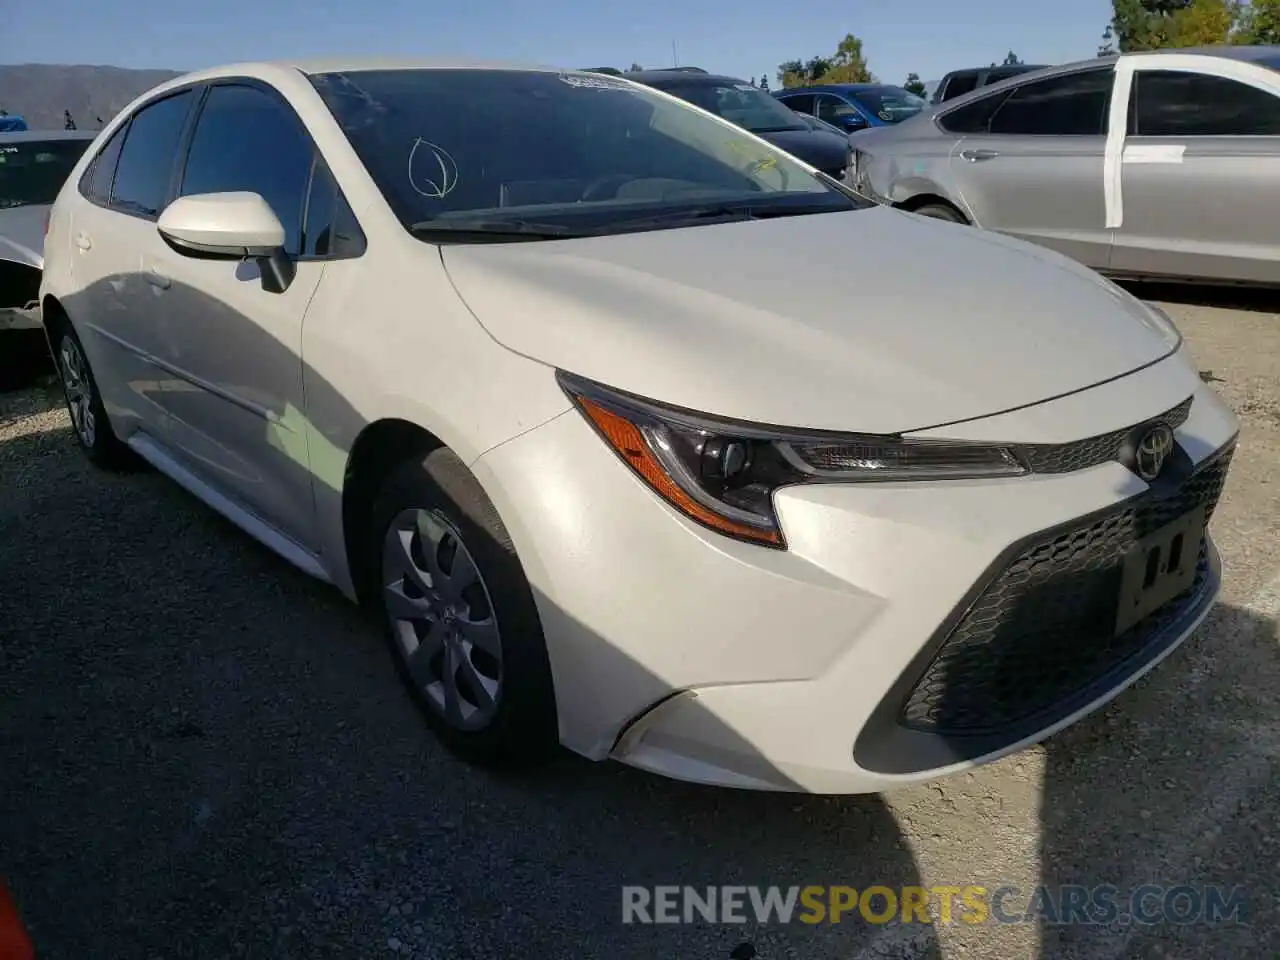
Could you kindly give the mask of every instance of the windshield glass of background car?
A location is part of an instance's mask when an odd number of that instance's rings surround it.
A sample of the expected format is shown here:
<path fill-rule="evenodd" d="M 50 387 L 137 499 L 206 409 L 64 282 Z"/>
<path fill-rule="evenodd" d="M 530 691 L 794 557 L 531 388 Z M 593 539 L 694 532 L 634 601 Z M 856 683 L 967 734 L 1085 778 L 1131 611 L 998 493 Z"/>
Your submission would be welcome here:
<path fill-rule="evenodd" d="M 771 95 L 749 84 L 722 84 L 703 82 L 663 85 L 661 89 L 709 111 L 754 133 L 775 132 L 806 129 L 803 122 L 798 120 L 793 111 Z"/>
<path fill-rule="evenodd" d="M 584 213 L 595 216 L 592 231 L 606 230 L 611 219 L 635 218 L 638 206 L 645 212 L 739 199 L 758 205 L 803 201 L 840 210 L 858 209 L 853 200 L 808 172 L 785 154 L 683 104 L 628 81 L 597 75 L 509 70 L 436 70 L 422 69 L 315 75 L 311 79 L 400 221 L 408 227 L 428 220 L 514 218 L 543 223 L 579 223 Z"/>
<path fill-rule="evenodd" d="M 91 141 L 85 139 L 60 140 L 0 143 L 0 208 L 34 205 L 52 204 L 71 171 Z"/>
<path fill-rule="evenodd" d="M 854 97 L 882 121 L 889 123 L 897 123 L 917 114 L 927 106 L 927 101 L 910 93 L 904 89 L 883 88 L 874 90 L 859 91 Z"/>

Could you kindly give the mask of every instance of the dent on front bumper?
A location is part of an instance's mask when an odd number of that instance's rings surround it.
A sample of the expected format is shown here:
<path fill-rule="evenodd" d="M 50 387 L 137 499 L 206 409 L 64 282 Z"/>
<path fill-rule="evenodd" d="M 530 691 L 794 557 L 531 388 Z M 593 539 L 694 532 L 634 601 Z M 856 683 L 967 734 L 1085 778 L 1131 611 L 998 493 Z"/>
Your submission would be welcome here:
<path fill-rule="evenodd" d="M 680 779 L 747 788 L 838 793 L 878 791 L 989 761 L 1041 739 L 1109 700 L 1172 650 L 1205 617 L 1220 587 L 1216 552 L 1208 541 L 1194 594 L 1130 650 L 995 730 L 920 729 L 903 722 L 907 703 L 963 619 L 1010 564 L 1064 534 L 1171 496 L 1114 461 L 1063 474 L 988 481 L 803 486 L 781 490 L 774 499 L 789 543 L 787 552 L 767 551 L 721 538 L 677 516 L 635 479 L 574 411 L 483 456 L 475 467 L 509 528 L 535 589 L 555 676 L 563 742 L 588 757 L 614 759 Z M 1236 420 L 1198 379 L 1193 405 L 1176 432 L 1188 475 L 1202 476 L 1233 442 Z M 1042 642 L 1024 632 L 1006 637 L 1005 655 L 1012 664 L 1024 653 L 1015 641 Z M 970 704 L 956 688 L 943 701 Z"/>

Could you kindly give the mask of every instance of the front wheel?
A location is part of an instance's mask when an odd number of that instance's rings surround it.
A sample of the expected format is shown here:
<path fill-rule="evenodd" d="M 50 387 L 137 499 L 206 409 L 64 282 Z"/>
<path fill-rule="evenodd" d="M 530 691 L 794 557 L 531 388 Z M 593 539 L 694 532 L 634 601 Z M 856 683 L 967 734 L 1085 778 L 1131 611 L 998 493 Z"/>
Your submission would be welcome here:
<path fill-rule="evenodd" d="M 916 214 L 923 216 L 946 221 L 967 226 L 968 222 L 960 211 L 955 208 L 945 204 L 927 204 L 914 210 Z"/>
<path fill-rule="evenodd" d="M 72 328 L 67 324 L 57 333 L 54 354 L 71 422 L 80 446 L 95 465 L 113 470 L 127 469 L 135 462 L 129 450 L 114 434 L 95 379 L 80 341 Z"/>
<path fill-rule="evenodd" d="M 398 671 L 436 734 L 452 752 L 471 762 L 487 765 L 521 764 L 546 758 L 558 742 L 553 682 L 538 610 L 510 537 L 482 488 L 455 454 L 442 448 L 393 472 L 373 507 L 371 556 L 378 571 L 377 607 Z"/>

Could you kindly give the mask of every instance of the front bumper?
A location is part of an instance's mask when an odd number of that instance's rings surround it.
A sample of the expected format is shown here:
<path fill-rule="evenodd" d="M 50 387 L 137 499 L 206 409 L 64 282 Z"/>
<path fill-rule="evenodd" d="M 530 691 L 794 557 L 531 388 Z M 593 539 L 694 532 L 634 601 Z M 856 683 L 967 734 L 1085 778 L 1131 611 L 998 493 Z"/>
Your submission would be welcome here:
<path fill-rule="evenodd" d="M 1058 550 L 1061 537 L 1129 513 L 1178 493 L 1149 486 L 1116 461 L 1061 474 L 988 481 L 823 485 L 784 488 L 774 498 L 789 550 L 771 551 L 719 537 L 669 510 L 609 451 L 575 410 L 486 454 L 473 466 L 508 526 L 535 591 L 555 676 L 562 742 L 592 759 L 609 757 L 676 778 L 748 788 L 836 793 L 874 792 L 986 762 L 1042 739 L 1114 696 L 1171 651 L 1206 616 L 1219 589 L 1217 554 L 1208 541 L 1192 596 L 1178 599 L 1170 617 L 1116 650 L 1094 637 L 1095 659 L 1041 698 L 1015 695 L 975 721 L 975 713 L 1011 680 L 1030 689 L 1039 663 L 1071 666 L 1071 591 L 1054 594 L 1056 630 L 960 630 L 985 597 L 1015 596 L 1030 553 Z M 1068 420 L 1084 405 L 1108 410 L 1108 402 L 1140 395 L 1146 407 L 1125 423 L 1166 412 L 1193 394 L 1193 405 L 1176 432 L 1186 471 L 1214 502 L 1221 486 L 1202 480 L 1231 449 L 1236 420 L 1181 357 L 1064 403 Z M 1097 550 L 1085 557 L 1054 561 L 1061 576 L 1108 569 L 1110 553 Z M 1112 586 L 1103 584 L 1076 588 L 1093 603 Z M 1013 623 L 1039 606 L 1022 597 Z M 978 436 L 982 422 L 955 428 Z M 1001 432 L 1018 433 L 1006 414 Z"/>

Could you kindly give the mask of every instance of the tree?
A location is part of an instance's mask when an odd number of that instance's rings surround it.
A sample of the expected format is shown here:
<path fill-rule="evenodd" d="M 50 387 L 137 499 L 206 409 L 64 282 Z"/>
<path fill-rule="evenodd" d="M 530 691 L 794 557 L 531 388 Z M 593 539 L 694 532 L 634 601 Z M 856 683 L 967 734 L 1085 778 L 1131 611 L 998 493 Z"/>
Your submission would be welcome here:
<path fill-rule="evenodd" d="M 1113 17 L 1104 34 L 1104 45 L 1099 52 L 1125 52 L 1158 49 L 1169 45 L 1174 32 L 1173 20 L 1176 14 L 1192 6 L 1196 0 L 1113 0 Z"/>
<path fill-rule="evenodd" d="M 831 59 L 829 69 L 821 78 L 824 83 L 865 83 L 874 82 L 875 78 L 869 69 L 866 62 L 861 39 L 850 33 L 840 42 L 834 55 Z"/>
<path fill-rule="evenodd" d="M 1191 47 L 1228 43 L 1241 12 L 1234 0 L 1195 0 L 1191 5 L 1174 13 L 1170 19 L 1167 47 Z"/>
<path fill-rule="evenodd" d="M 902 87 L 909 92 L 921 97 L 925 96 L 927 92 L 926 86 L 921 80 L 917 73 L 911 71 L 908 75 Z"/>
<path fill-rule="evenodd" d="M 629 68 L 629 72 L 642 72 L 644 69 L 639 63 L 633 62 Z"/>
<path fill-rule="evenodd" d="M 803 62 L 799 60 L 789 60 L 778 65 L 777 72 L 777 79 L 784 88 L 804 85 L 808 80 Z"/>
<path fill-rule="evenodd" d="M 1241 14 L 1237 19 L 1237 31 L 1232 39 L 1238 43 L 1271 45 L 1280 44 L 1280 0 L 1253 0 L 1241 10 Z"/>
<path fill-rule="evenodd" d="M 875 78 L 868 68 L 864 55 L 862 41 L 852 34 L 846 34 L 831 57 L 815 56 L 806 61 L 790 60 L 779 64 L 777 71 L 778 80 L 784 88 L 820 83 L 841 83 L 874 82 Z"/>
<path fill-rule="evenodd" d="M 69 110 L 64 110 L 64 129 L 69 130 L 77 130 L 76 125 Z"/>
<path fill-rule="evenodd" d="M 807 60 L 804 66 L 805 75 L 809 78 L 809 82 L 814 83 L 819 82 L 831 70 L 831 59 L 826 57 L 816 56 Z"/>
<path fill-rule="evenodd" d="M 1003 65 L 1020 65 L 1024 63 L 1011 49 L 1007 54 L 1003 62 Z"/>

